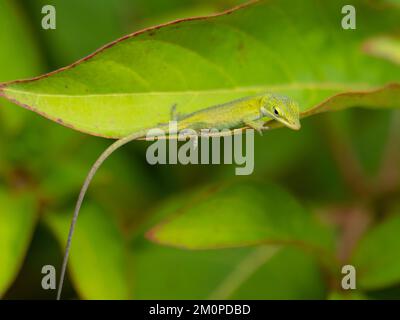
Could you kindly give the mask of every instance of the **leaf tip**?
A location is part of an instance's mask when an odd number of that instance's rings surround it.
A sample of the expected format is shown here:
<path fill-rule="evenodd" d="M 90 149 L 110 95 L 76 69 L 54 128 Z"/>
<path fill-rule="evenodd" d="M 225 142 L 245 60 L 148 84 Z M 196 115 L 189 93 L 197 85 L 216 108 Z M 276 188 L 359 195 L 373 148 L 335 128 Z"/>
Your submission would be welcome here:
<path fill-rule="evenodd" d="M 144 237 L 148 240 L 155 244 L 163 246 L 165 246 L 187 250 L 190 250 L 199 249 L 188 245 L 179 244 L 173 241 L 170 241 L 160 236 L 159 232 L 162 231 L 163 223 L 160 224 L 155 226 L 151 228 L 146 232 L 145 233 Z"/>
<path fill-rule="evenodd" d="M 144 237 L 148 240 L 155 243 L 160 244 L 160 240 L 157 236 L 157 232 L 159 228 L 159 226 L 155 226 L 149 229 L 149 230 L 145 232 Z"/>
<path fill-rule="evenodd" d="M 4 88 L 6 87 L 6 83 L 0 83 L 0 95 L 1 97 L 5 97 L 5 95 Z"/>

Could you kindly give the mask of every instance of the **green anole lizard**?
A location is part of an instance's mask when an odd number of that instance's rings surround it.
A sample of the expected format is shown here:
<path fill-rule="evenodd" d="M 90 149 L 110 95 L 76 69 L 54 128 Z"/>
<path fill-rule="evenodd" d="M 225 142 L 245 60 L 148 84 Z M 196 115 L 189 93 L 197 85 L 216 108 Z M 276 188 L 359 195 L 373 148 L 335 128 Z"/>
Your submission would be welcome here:
<path fill-rule="evenodd" d="M 289 98 L 272 94 L 261 94 L 232 101 L 227 103 L 206 108 L 199 111 L 181 116 L 177 116 L 175 110 L 175 105 L 172 109 L 172 120 L 177 121 L 177 131 L 188 129 L 192 129 L 199 133 L 201 129 L 215 129 L 219 130 L 236 128 L 242 126 L 247 126 L 256 130 L 261 133 L 266 122 L 274 119 L 288 127 L 295 130 L 299 130 L 301 126 L 299 119 L 299 109 L 298 104 Z M 131 133 L 131 134 L 118 140 L 109 146 L 99 157 L 93 165 L 90 170 L 81 189 L 75 208 L 69 231 L 61 272 L 57 295 L 58 300 L 60 299 L 71 245 L 72 238 L 79 213 L 83 200 L 90 183 L 98 169 L 107 158 L 115 151 L 124 145 L 134 140 L 146 137 L 149 130 L 154 129 L 150 128 Z M 168 124 L 162 124 L 157 127 L 163 130 L 168 130 Z M 167 132 L 171 135 L 178 133 L 176 132 Z"/>

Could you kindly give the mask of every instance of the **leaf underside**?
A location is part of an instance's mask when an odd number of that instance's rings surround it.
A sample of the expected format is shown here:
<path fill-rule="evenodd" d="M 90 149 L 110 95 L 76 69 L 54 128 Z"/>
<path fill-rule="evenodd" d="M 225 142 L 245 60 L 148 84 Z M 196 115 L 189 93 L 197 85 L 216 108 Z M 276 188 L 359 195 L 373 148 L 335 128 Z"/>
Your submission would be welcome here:
<path fill-rule="evenodd" d="M 0 85 L 0 94 L 16 103 L 64 125 L 89 134 L 113 138 L 119 138 L 139 130 L 157 126 L 170 120 L 170 109 L 173 104 L 177 104 L 179 113 L 186 114 L 238 98 L 263 92 L 274 92 L 290 96 L 299 102 L 303 117 L 319 112 L 343 109 L 350 107 L 392 108 L 400 106 L 399 66 L 394 63 L 368 53 L 364 46 L 368 40 L 382 34 L 392 34 L 399 31 L 400 9 L 358 1 L 352 3 L 357 9 L 357 30 L 344 30 L 341 26 L 341 8 L 348 2 L 339 0 L 326 2 L 311 0 L 296 2 L 285 0 L 252 3 L 215 16 L 181 20 L 134 33 L 105 46 L 93 54 L 68 67 L 37 78 Z"/>
<path fill-rule="evenodd" d="M 16 276 L 20 267 L 22 266 L 23 259 L 30 242 L 36 223 L 36 206 L 33 198 L 28 195 L 22 195 L 19 197 L 12 195 L 1 187 L 0 189 L 0 199 L 1 203 L 0 220 L 0 296 L 1 297 L 12 283 Z"/>

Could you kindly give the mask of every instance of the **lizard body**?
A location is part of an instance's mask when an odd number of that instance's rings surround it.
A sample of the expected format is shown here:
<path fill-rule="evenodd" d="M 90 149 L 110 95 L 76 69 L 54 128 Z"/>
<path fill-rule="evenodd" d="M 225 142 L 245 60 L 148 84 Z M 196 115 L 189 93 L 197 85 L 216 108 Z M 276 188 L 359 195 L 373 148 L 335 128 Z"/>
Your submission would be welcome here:
<path fill-rule="evenodd" d="M 257 130 L 261 131 L 265 122 L 275 119 L 288 127 L 296 130 L 300 129 L 299 114 L 299 109 L 297 104 L 293 101 L 286 97 L 269 94 L 247 97 L 229 102 L 224 104 L 212 106 L 180 117 L 175 115 L 171 117 L 178 121 L 178 129 L 181 130 L 189 128 L 195 130 L 215 128 L 219 130 L 226 129 L 230 129 L 241 126 L 248 126 Z"/>

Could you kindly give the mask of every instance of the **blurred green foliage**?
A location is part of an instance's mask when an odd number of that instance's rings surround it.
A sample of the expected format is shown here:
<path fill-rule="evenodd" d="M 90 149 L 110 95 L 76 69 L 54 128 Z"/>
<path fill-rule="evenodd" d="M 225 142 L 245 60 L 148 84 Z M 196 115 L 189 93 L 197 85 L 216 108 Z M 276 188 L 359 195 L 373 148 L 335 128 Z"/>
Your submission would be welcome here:
<path fill-rule="evenodd" d="M 278 247 L 264 245 L 242 248 L 191 250 L 174 248 L 151 242 L 144 237 L 152 227 L 172 221 L 166 240 L 186 236 L 186 241 L 203 245 L 212 235 L 202 230 L 218 232 L 218 221 L 225 229 L 230 221 L 229 215 L 213 222 L 213 207 L 231 203 L 219 193 L 212 194 L 206 203 L 189 207 L 189 223 L 195 230 L 195 235 L 174 230 L 182 221 L 171 219 L 212 185 L 218 185 L 234 178 L 231 166 L 149 166 L 145 159 L 146 142 L 135 142 L 112 156 L 95 178 L 82 211 L 72 249 L 69 282 L 63 298 L 106 299 L 183 299 L 228 298 L 251 299 L 299 299 L 354 298 L 340 293 L 340 265 L 353 262 L 360 271 L 360 285 L 354 297 L 400 298 L 400 242 L 395 238 L 399 230 L 399 189 L 400 137 L 398 115 L 393 111 L 349 110 L 334 114 L 320 115 L 304 120 L 302 131 L 275 130 L 255 139 L 255 175 L 259 180 L 283 185 L 297 200 L 272 184 L 240 197 L 240 192 L 236 195 L 237 227 L 246 227 L 246 223 L 266 222 L 275 236 L 314 236 L 312 229 L 325 230 L 330 243 L 329 260 L 324 260 L 300 246 Z M 0 296 L 4 298 L 55 298 L 55 293 L 41 289 L 41 267 L 46 264 L 60 266 L 70 219 L 78 191 L 90 165 L 109 142 L 64 128 L 0 99 Z M 144 27 L 178 18 L 219 11 L 241 2 L 232 0 L 211 1 L 189 0 L 131 0 L 97 1 L 94 7 L 92 0 L 32 0 L 28 1 L 2 0 L 0 4 L 0 81 L 31 77 L 59 68 L 80 58 L 118 37 Z M 58 10 L 57 30 L 45 31 L 40 28 L 42 4 L 54 4 Z M 268 211 L 268 203 L 282 197 L 307 217 L 303 221 L 295 211 L 289 210 L 288 221 L 281 215 L 274 221 L 274 211 Z M 399 66 L 393 65 L 393 71 L 400 77 Z M 262 203 L 265 197 L 266 212 L 263 217 Z M 255 236 L 249 232 L 241 233 L 240 237 Z M 250 188 L 237 180 L 238 188 Z M 352 214 L 355 207 L 362 215 Z"/>

